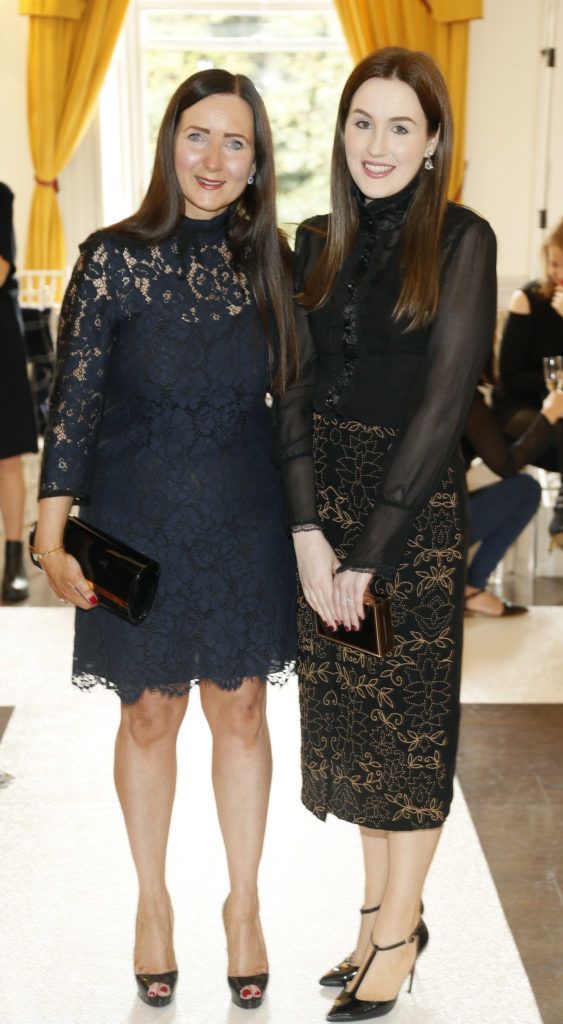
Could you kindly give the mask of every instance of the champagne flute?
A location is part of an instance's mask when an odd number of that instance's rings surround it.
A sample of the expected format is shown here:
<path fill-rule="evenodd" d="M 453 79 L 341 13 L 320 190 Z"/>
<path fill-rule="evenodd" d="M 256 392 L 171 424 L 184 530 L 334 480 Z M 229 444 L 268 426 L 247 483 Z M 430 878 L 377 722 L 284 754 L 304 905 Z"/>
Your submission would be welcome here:
<path fill-rule="evenodd" d="M 553 391 L 558 390 L 563 391 L 563 355 L 543 357 L 543 373 L 547 391 Z"/>

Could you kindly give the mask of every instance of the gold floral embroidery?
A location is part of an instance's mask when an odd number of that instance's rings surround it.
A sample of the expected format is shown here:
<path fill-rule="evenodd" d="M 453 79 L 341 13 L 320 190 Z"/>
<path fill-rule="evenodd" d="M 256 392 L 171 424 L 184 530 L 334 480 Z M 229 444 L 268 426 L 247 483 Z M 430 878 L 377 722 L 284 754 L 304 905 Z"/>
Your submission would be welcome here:
<path fill-rule="evenodd" d="M 379 828 L 415 829 L 439 826 L 449 811 L 458 721 L 459 643 L 464 550 L 461 507 L 452 470 L 413 521 L 403 561 L 386 587 L 392 601 L 395 636 L 395 648 L 391 657 L 379 660 L 316 636 L 312 612 L 301 593 L 298 604 L 301 663 L 299 668 L 302 721 L 303 801 L 312 812 L 323 819 L 329 812 L 351 822 Z M 377 495 L 387 455 L 395 442 L 396 432 L 390 428 L 331 422 L 315 415 L 314 447 L 316 468 L 317 506 L 327 537 L 341 556 L 351 547 Z"/>

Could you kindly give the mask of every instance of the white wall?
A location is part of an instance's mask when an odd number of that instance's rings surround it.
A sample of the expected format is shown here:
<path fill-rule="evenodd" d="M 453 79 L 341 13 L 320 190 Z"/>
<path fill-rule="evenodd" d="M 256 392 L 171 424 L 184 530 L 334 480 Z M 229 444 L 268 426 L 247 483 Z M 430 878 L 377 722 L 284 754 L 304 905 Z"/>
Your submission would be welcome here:
<path fill-rule="evenodd" d="M 26 82 L 27 18 L 18 16 L 18 0 L 0 0 L 0 100 L 2 111 L 2 132 L 0 158 L 0 178 L 15 192 L 14 221 L 19 264 L 23 265 L 28 213 L 33 187 L 33 172 L 27 132 Z"/>
<path fill-rule="evenodd" d="M 529 276 L 537 265 L 538 150 L 537 129 L 544 62 L 539 53 L 542 46 L 547 0 L 484 0 L 485 18 L 471 25 L 467 129 L 465 201 L 490 220 L 499 238 L 499 274 L 507 290 Z M 18 0 L 0 0 L 0 90 L 3 118 L 0 175 L 16 193 L 15 224 L 21 264 L 24 251 L 33 175 L 27 135 L 26 74 L 27 18 L 18 15 Z M 59 200 L 66 232 L 68 261 L 73 263 L 79 241 L 101 224 L 100 167 L 97 125 L 95 121 L 68 167 L 61 173 Z M 554 108 L 554 130 L 551 146 L 552 171 L 549 198 L 550 224 L 563 214 L 563 140 L 559 111 L 563 109 L 563 0 L 558 0 L 558 61 Z"/>
<path fill-rule="evenodd" d="M 537 225 L 540 202 L 541 154 L 538 137 L 546 62 L 539 53 L 544 44 L 547 0 L 484 0 L 484 19 L 471 24 L 466 147 L 467 167 L 463 200 L 491 221 L 499 239 L 499 276 L 517 284 L 537 270 L 540 236 Z M 563 95 L 563 2 L 559 0 L 560 14 L 557 27 L 558 63 L 555 74 L 557 84 L 553 123 L 555 127 L 550 140 L 552 163 L 559 168 L 559 175 L 552 173 L 548 201 L 550 225 L 563 216 L 563 144 L 560 139 Z"/>

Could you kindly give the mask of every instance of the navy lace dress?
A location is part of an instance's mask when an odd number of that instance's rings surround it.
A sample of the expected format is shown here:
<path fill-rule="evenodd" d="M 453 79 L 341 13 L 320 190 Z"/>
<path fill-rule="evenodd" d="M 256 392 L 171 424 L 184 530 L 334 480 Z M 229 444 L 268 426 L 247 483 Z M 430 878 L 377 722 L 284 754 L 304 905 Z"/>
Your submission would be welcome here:
<path fill-rule="evenodd" d="M 161 562 L 161 577 L 155 603 L 145 623 L 136 628 L 101 609 L 77 612 L 73 681 L 85 689 L 99 682 L 116 690 L 123 702 L 134 703 L 145 689 L 184 694 L 193 682 L 210 679 L 224 689 L 235 689 L 249 675 L 280 682 L 289 674 L 295 655 L 295 573 L 292 546 L 284 526 L 284 500 L 272 453 L 271 413 L 264 401 L 271 377 L 268 349 L 248 279 L 234 268 L 226 238 L 228 213 L 208 221 L 184 220 L 176 234 L 158 245 L 142 246 L 108 231 L 92 236 L 83 246 L 61 312 L 57 376 L 52 402 L 51 423 L 46 437 L 40 496 L 71 495 L 80 503 L 83 518 Z"/>

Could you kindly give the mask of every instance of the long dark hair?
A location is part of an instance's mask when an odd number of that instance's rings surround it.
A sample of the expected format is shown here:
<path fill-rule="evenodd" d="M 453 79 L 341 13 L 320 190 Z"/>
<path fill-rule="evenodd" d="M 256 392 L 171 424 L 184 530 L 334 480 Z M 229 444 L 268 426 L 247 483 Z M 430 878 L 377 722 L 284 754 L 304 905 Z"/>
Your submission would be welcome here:
<path fill-rule="evenodd" d="M 555 246 L 563 251 L 563 218 L 551 231 L 547 237 L 542 247 L 542 254 L 544 265 L 544 276 L 537 289 L 540 294 L 549 301 L 553 298 L 557 285 L 550 277 L 548 269 L 548 263 L 549 257 L 548 250 L 550 246 Z"/>
<path fill-rule="evenodd" d="M 272 350 L 270 309 L 273 314 L 279 338 L 280 355 L 273 382 L 274 393 L 281 393 L 296 372 L 298 360 L 296 334 L 292 305 L 291 252 L 285 236 L 276 225 L 274 154 L 270 126 L 262 98 L 249 78 L 220 69 L 207 69 L 194 74 L 182 83 L 170 99 L 159 130 L 152 174 L 148 188 L 139 208 L 134 214 L 110 228 L 143 243 L 152 244 L 163 240 L 176 230 L 184 215 L 184 199 L 175 173 L 174 152 L 177 126 L 183 111 L 203 99 L 216 94 L 237 95 L 248 103 L 253 111 L 255 163 L 254 183 L 247 186 L 237 202 L 229 220 L 228 239 L 234 265 L 248 274 L 270 349 Z"/>
<path fill-rule="evenodd" d="M 450 174 L 453 128 L 449 97 L 444 79 L 433 59 L 425 53 L 397 47 L 387 47 L 374 52 L 362 60 L 351 73 L 344 87 L 338 111 L 332 158 L 331 187 L 331 212 L 326 245 L 300 297 L 308 309 L 318 308 L 326 303 L 343 262 L 353 243 L 359 224 L 357 204 L 352 193 L 353 182 L 346 161 L 344 138 L 345 125 L 354 95 L 363 83 L 373 78 L 398 79 L 411 87 L 416 94 L 426 117 L 428 132 L 432 136 L 439 128 L 439 136 L 433 156 L 434 171 L 422 170 L 407 214 L 401 258 L 402 286 L 394 312 L 395 319 L 408 318 L 407 331 L 427 326 L 435 315 L 439 299 L 440 243 Z"/>

